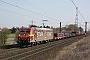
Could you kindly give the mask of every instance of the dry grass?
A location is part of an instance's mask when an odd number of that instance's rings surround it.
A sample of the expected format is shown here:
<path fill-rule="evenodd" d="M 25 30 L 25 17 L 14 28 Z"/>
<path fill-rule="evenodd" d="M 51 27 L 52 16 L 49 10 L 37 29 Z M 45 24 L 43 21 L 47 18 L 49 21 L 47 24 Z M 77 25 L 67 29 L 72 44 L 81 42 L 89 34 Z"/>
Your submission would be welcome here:
<path fill-rule="evenodd" d="M 17 43 L 15 39 L 16 38 L 8 38 L 6 41 L 6 45 L 17 44 Z"/>
<path fill-rule="evenodd" d="M 66 47 L 64 47 L 62 51 L 59 51 L 55 59 L 53 60 L 90 60 L 90 39 L 89 41 L 90 37 L 89 35 L 88 37 L 86 37 L 81 40 L 70 45 Z"/>

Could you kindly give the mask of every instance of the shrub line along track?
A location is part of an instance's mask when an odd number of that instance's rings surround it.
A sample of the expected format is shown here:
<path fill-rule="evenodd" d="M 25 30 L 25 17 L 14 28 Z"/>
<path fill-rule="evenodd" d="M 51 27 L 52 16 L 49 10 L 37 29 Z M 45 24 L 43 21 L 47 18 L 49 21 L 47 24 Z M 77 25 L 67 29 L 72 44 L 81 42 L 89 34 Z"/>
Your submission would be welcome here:
<path fill-rule="evenodd" d="M 53 48 L 58 46 L 63 45 L 67 43 L 76 41 L 78 41 L 74 39 L 78 37 L 74 37 L 69 39 L 63 40 L 60 42 L 61 41 L 57 42 L 59 41 L 53 42 L 55 43 L 44 47 L 43 47 L 33 50 L 22 53 L 9 57 L 2 59 L 3 60 L 10 60 L 8 59 L 16 60 L 14 59 L 22 60 L 27 58 L 36 54 L 38 54 L 42 52 Z M 79 39 L 81 39 L 80 37 Z M 72 39 L 73 39 L 73 40 L 72 41 Z M 27 49 L 28 49 L 28 48 L 27 47 Z"/>

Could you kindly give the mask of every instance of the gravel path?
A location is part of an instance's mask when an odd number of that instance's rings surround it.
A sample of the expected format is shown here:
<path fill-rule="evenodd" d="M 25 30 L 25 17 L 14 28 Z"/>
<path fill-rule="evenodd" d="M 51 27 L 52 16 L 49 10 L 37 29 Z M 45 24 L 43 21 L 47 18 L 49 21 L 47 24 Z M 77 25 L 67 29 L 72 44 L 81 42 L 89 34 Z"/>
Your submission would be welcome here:
<path fill-rule="evenodd" d="M 56 56 L 57 57 L 52 60 L 90 60 L 90 36 L 88 36 L 84 38 L 79 41 L 72 44 L 68 46 L 63 48 L 62 51 L 59 51 Z"/>

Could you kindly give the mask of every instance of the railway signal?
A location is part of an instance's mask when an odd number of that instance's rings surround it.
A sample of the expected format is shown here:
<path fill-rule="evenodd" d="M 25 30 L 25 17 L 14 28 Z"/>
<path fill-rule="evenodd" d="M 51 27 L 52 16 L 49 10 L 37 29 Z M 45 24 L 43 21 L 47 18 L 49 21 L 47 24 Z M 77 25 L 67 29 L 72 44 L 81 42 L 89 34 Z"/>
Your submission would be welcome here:
<path fill-rule="evenodd" d="M 85 37 L 87 34 L 87 23 L 90 23 L 90 22 L 85 22 Z"/>
<path fill-rule="evenodd" d="M 60 23 L 60 34 L 61 32 L 61 21 Z"/>

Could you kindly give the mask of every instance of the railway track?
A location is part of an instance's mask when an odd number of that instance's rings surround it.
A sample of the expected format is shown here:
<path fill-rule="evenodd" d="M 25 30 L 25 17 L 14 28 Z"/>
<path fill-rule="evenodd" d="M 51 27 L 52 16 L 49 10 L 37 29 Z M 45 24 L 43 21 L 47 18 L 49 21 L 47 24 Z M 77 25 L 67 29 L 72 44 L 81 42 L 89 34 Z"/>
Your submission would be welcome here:
<path fill-rule="evenodd" d="M 27 48 L 16 50 L 9 52 L 7 53 L 9 54 L 5 53 L 4 54 L 0 56 L 0 59 L 5 60 L 18 60 L 16 59 L 20 60 L 24 60 L 31 57 L 32 56 L 43 52 L 47 50 L 49 50 L 58 46 L 63 46 L 61 45 L 69 44 L 69 43 L 77 41 L 79 39 L 80 39 L 84 36 L 78 36 L 80 37 L 75 37 L 62 40 L 57 41 L 44 44 L 37 46 Z M 75 40 L 76 38 L 77 40 Z M 13 53 L 12 54 L 12 52 L 13 52 Z"/>
<path fill-rule="evenodd" d="M 39 48 L 40 48 L 45 45 L 45 44 L 41 44 L 43 45 L 29 47 L 27 48 L 19 48 L 7 49 L 5 51 L 5 49 L 1 51 L 0 55 L 0 59 L 6 58 L 12 56 L 26 52 L 32 50 Z M 47 45 L 48 44 L 46 44 L 46 45 Z"/>
<path fill-rule="evenodd" d="M 11 49 L 2 49 L 0 52 L 0 56 L 3 54 L 7 53 L 12 52 L 18 49 L 19 48 L 13 48 Z"/>
<path fill-rule="evenodd" d="M 7 45 L 2 47 L 4 48 L 0 49 L 0 55 L 3 53 L 15 50 L 18 48 L 19 48 L 17 44 L 13 44 L 15 45 Z"/>
<path fill-rule="evenodd" d="M 27 51 L 32 50 L 36 48 L 40 48 L 36 46 L 32 46 L 34 47 L 23 48 L 19 48 L 7 49 L 5 51 L 5 49 L 1 51 L 0 55 L 0 59 L 7 58 L 7 57 L 14 56 L 14 55 L 23 53 Z"/>

